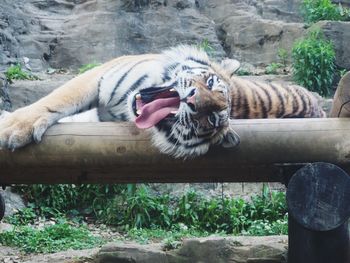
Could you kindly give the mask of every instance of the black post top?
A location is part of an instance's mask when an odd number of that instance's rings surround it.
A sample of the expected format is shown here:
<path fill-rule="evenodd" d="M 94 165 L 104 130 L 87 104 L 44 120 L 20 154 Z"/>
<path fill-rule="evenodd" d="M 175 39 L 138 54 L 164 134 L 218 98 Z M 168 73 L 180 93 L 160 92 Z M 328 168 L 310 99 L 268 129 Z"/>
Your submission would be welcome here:
<path fill-rule="evenodd" d="M 344 223 L 350 216 L 350 176 L 340 168 L 334 164 L 318 162 L 309 164 L 298 170 L 290 180 L 287 191 L 287 202 L 290 214 L 299 224 L 308 229 L 316 231 L 326 231 L 335 229 Z"/>

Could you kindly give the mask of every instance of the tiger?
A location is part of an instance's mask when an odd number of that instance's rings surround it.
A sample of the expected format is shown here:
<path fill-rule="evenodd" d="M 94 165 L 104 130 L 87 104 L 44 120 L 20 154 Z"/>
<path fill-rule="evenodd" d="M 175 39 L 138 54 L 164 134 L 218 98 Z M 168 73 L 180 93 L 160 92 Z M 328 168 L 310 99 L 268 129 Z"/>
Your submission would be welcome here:
<path fill-rule="evenodd" d="M 0 119 L 0 147 L 14 150 L 33 142 L 40 142 L 44 133 L 49 127 L 58 122 L 79 121 L 133 121 L 138 128 L 150 130 L 152 142 L 161 152 L 177 158 L 186 158 L 204 155 L 212 145 L 221 145 L 225 147 L 236 147 L 241 141 L 234 129 L 234 121 L 232 126 L 229 120 L 257 118 L 318 118 L 326 116 L 314 95 L 301 86 L 262 82 L 245 79 L 234 74 L 240 64 L 237 60 L 224 59 L 221 63 L 211 60 L 206 52 L 195 46 L 180 45 L 157 54 L 130 55 L 117 58 L 92 69 L 72 79 L 31 105 L 18 109 Z"/>

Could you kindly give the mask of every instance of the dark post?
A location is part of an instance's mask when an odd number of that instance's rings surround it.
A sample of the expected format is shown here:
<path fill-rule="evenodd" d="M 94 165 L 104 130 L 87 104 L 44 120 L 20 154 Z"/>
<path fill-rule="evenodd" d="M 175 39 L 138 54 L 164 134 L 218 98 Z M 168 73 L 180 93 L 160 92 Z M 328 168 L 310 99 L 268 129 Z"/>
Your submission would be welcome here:
<path fill-rule="evenodd" d="M 350 263 L 350 257 L 349 225 L 350 209 L 350 178 L 347 173 L 335 165 L 327 163 L 314 163 L 305 166 L 296 172 L 289 182 L 287 192 L 287 201 L 289 212 L 289 240 L 288 263 Z"/>
<path fill-rule="evenodd" d="M 0 221 L 2 220 L 5 214 L 5 202 L 3 197 L 0 193 Z"/>

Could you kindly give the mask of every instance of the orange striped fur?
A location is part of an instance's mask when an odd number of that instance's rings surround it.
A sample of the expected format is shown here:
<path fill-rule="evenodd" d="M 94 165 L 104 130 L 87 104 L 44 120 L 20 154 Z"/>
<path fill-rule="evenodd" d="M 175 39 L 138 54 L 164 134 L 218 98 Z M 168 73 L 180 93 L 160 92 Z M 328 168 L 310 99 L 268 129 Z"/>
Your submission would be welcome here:
<path fill-rule="evenodd" d="M 230 82 L 232 101 L 231 118 L 241 119 L 260 118 L 316 118 L 325 117 L 325 113 L 318 104 L 315 96 L 304 88 L 297 85 L 290 85 L 273 82 L 273 83 L 253 81 L 237 77 L 231 77 Z"/>

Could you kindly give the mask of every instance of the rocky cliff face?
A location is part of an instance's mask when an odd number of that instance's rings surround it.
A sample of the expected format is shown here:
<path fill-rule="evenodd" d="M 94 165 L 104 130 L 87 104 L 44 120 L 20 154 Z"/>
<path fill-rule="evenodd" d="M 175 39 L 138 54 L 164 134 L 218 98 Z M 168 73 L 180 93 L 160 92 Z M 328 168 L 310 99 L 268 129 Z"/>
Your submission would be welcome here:
<path fill-rule="evenodd" d="M 284 0 L 280 1 L 270 0 L 161 0 L 52 0 L 48 1 L 38 0 L 2 0 L 0 4 L 0 68 L 4 69 L 7 64 L 23 60 L 23 56 L 29 58 L 28 66 L 35 70 L 41 70 L 49 67 L 60 68 L 75 67 L 95 61 L 102 62 L 121 55 L 151 52 L 158 52 L 165 48 L 179 44 L 200 44 L 204 39 L 208 41 L 213 48 L 213 56 L 217 57 L 230 56 L 254 65 L 262 65 L 276 61 L 276 53 L 278 48 L 289 49 L 295 39 L 303 34 L 304 30 L 298 11 L 300 0 Z"/>

